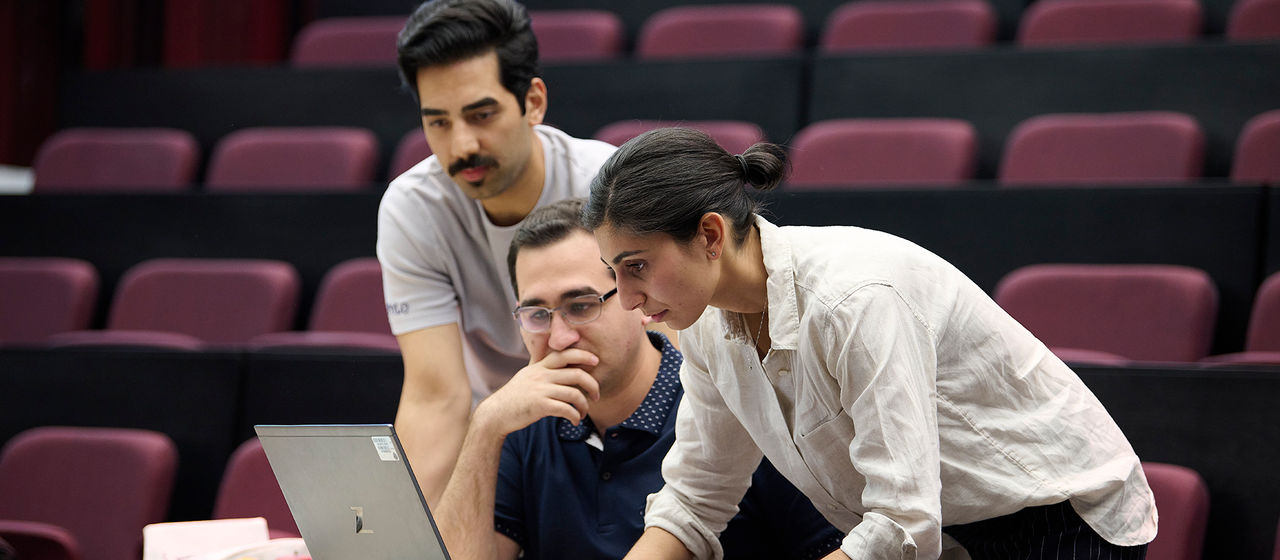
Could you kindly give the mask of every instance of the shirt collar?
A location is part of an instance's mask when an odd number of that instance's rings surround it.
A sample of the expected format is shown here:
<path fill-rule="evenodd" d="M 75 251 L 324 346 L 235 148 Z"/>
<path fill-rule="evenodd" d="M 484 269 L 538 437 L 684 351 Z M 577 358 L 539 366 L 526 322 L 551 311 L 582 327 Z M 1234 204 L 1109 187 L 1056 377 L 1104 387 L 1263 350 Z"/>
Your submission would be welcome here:
<path fill-rule="evenodd" d="M 756 223 L 760 233 L 763 259 L 767 274 L 766 286 L 768 313 L 768 329 L 771 349 L 793 350 L 797 347 L 799 326 L 792 248 L 789 240 L 779 227 L 757 214 Z M 722 310 L 722 320 L 731 336 L 740 336 L 750 346 L 754 341 L 747 338 L 751 334 L 745 332 L 745 322 L 740 313 Z"/>
<path fill-rule="evenodd" d="M 640 406 L 626 419 L 619 426 L 647 432 L 660 437 L 667 418 L 682 392 L 678 373 L 682 362 L 682 355 L 663 334 L 655 332 L 647 332 L 651 342 L 663 351 L 658 371 L 654 381 Z M 562 418 L 557 418 L 557 433 L 562 440 L 575 441 L 583 441 L 596 428 L 589 417 L 576 426 Z"/>

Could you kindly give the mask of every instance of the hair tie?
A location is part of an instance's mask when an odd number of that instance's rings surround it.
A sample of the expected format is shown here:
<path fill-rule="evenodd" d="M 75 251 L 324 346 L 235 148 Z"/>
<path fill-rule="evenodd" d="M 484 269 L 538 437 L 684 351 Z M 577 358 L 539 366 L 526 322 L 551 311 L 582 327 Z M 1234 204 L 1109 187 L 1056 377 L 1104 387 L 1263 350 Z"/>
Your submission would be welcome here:
<path fill-rule="evenodd" d="M 734 156 L 739 163 L 744 181 L 747 179 L 748 173 L 748 165 L 746 160 L 744 156 L 740 154 Z"/>

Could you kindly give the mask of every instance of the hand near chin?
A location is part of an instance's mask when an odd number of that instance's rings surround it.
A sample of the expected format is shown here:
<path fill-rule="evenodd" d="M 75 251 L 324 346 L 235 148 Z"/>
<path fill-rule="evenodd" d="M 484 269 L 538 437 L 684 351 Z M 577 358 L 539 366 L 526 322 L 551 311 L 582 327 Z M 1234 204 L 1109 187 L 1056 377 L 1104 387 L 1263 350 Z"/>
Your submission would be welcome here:
<path fill-rule="evenodd" d="M 552 416 L 564 418 L 576 424 L 585 419 L 591 403 L 599 399 L 598 381 L 581 368 L 595 366 L 599 359 L 590 352 L 575 348 L 558 352 L 554 351 L 521 369 L 502 387 L 479 403 L 471 421 L 503 435 L 519 430 L 545 417 Z"/>

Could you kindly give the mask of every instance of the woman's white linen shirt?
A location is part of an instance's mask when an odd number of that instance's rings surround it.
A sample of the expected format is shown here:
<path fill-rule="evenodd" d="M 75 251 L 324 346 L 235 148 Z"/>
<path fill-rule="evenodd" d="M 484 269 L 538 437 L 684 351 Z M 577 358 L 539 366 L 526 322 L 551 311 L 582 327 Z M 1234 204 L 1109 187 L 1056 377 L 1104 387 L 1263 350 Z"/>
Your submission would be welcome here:
<path fill-rule="evenodd" d="M 767 273 L 768 325 L 772 346 L 762 365 L 741 315 L 711 307 L 680 337 L 686 354 L 681 376 L 686 393 L 678 411 L 677 440 L 662 465 L 666 486 L 647 501 L 646 524 L 672 532 L 699 558 L 720 558 L 716 536 L 734 513 L 762 453 L 846 536 L 841 549 L 853 559 L 937 558 L 944 547 L 942 527 L 998 517 L 1029 507 L 1070 501 L 1077 513 L 1106 540 L 1118 545 L 1139 545 L 1155 538 L 1157 520 L 1154 502 L 1137 455 L 1105 409 L 1077 376 L 961 272 L 936 255 L 893 235 L 854 227 L 778 227 L 757 216 Z"/>

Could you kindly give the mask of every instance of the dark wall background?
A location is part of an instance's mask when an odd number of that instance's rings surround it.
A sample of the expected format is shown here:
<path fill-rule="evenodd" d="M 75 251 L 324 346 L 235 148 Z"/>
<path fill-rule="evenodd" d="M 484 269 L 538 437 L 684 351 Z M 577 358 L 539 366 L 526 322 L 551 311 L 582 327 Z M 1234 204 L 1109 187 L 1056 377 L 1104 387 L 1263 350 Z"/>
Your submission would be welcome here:
<path fill-rule="evenodd" d="M 68 8 L 56 0 L 6 0 L 0 3 L 0 164 L 15 165 L 30 165 L 40 141 L 55 130 L 59 68 L 66 50 L 67 31 L 63 24 Z"/>

